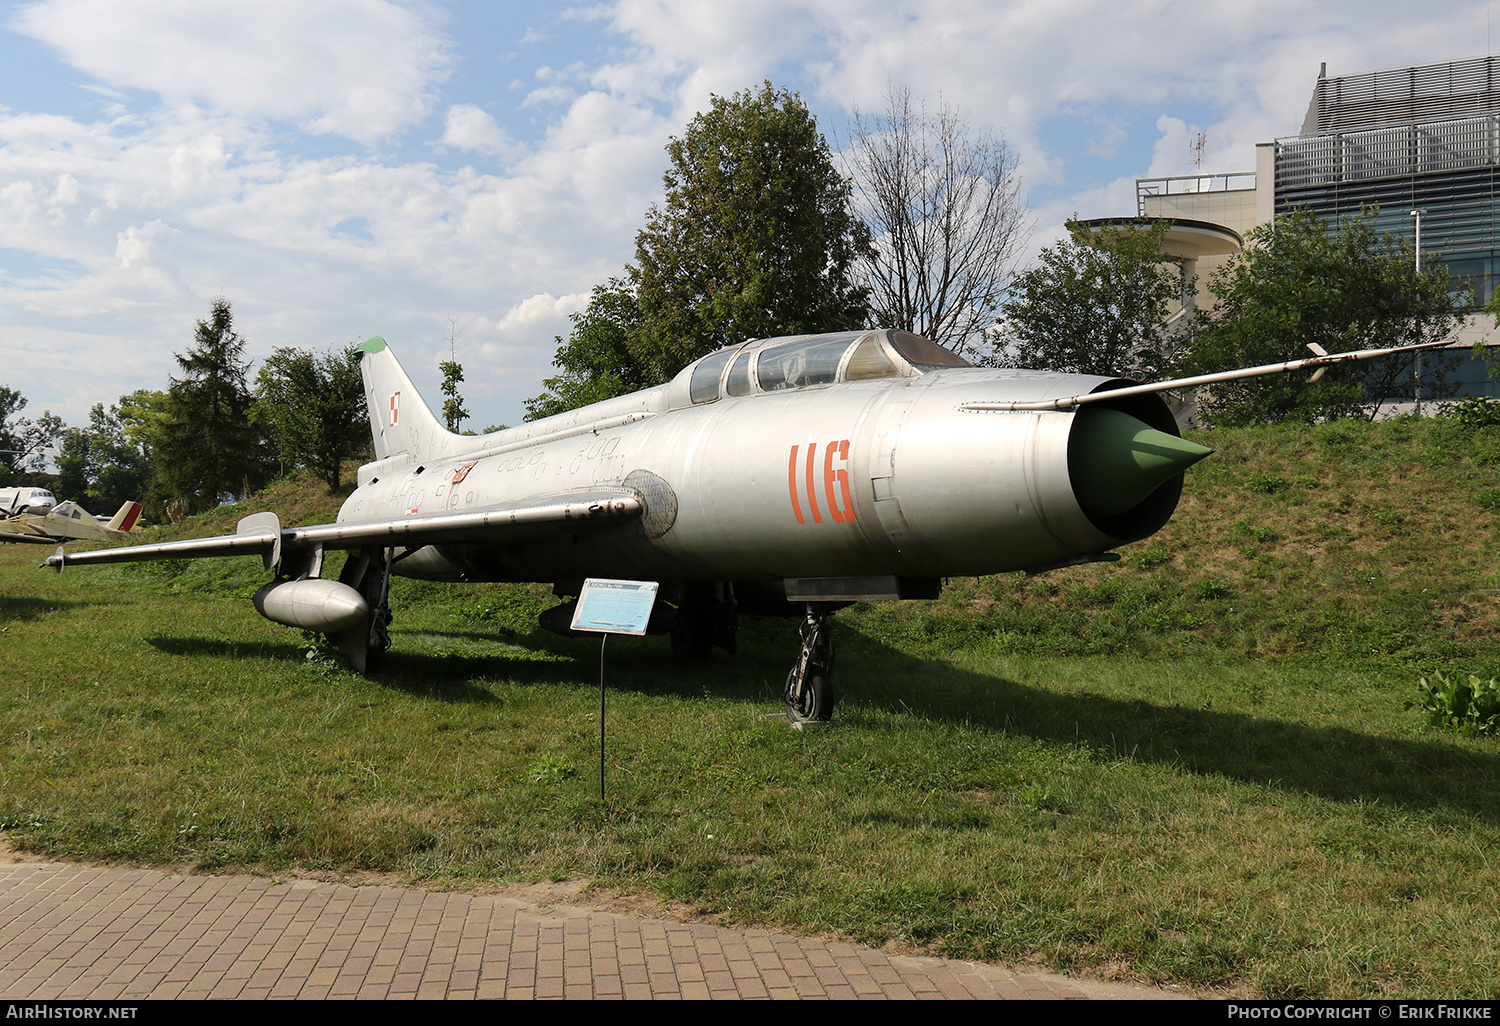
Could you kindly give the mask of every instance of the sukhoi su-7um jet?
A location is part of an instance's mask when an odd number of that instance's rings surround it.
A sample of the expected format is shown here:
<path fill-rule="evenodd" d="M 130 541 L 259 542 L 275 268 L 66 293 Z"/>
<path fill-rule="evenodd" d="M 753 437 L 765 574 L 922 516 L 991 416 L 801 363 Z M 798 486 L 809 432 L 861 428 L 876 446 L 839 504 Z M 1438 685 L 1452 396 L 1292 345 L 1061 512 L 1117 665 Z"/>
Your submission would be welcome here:
<path fill-rule="evenodd" d="M 953 353 L 915 335 L 888 329 L 753 340 L 706 355 L 662 385 L 479 437 L 450 434 L 429 410 L 383 339 L 373 337 L 359 348 L 375 453 L 333 524 L 284 528 L 272 512 L 243 518 L 235 535 L 51 556 L 47 565 L 257 554 L 275 577 L 254 596 L 256 610 L 276 622 L 328 634 L 361 672 L 373 668 L 389 643 L 388 575 L 451 581 L 540 581 L 570 599 L 588 576 L 660 581 L 652 633 L 672 633 L 674 650 L 703 657 L 715 643 L 732 651 L 737 614 L 792 613 L 802 618 L 802 650 L 787 680 L 786 704 L 793 720 L 827 720 L 833 707 L 830 611 L 853 601 L 936 597 L 943 578 L 1046 569 L 1111 558 L 1111 549 L 1153 535 L 1176 507 L 1186 469 L 1211 451 L 1180 436 L 1161 391 L 1389 354 L 1398 350 L 1366 350 L 1155 384 L 1095 376 L 972 367 Z M 324 552 L 350 550 L 337 580 L 322 577 Z M 544 626 L 566 630 L 571 603 L 543 615 Z"/>

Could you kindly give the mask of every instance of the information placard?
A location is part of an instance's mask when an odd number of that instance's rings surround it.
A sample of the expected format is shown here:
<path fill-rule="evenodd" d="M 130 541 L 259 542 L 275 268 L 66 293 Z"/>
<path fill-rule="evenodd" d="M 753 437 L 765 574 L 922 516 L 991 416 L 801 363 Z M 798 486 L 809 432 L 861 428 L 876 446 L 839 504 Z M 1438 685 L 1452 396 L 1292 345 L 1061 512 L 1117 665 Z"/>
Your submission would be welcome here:
<path fill-rule="evenodd" d="M 607 579 L 586 579 L 583 585 L 571 623 L 572 629 L 587 632 L 642 636 L 646 633 L 659 584 L 654 582 Z"/>

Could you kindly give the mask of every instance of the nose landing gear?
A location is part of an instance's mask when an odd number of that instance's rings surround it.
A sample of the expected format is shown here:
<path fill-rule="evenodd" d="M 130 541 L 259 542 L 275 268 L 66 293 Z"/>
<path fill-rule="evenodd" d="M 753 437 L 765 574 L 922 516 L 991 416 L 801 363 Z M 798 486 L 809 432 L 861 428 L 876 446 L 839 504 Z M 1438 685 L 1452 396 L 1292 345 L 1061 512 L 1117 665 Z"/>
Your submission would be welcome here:
<path fill-rule="evenodd" d="M 805 619 L 800 629 L 802 647 L 798 660 L 788 675 L 785 690 L 785 701 L 788 718 L 795 728 L 808 723 L 825 723 L 831 720 L 835 699 L 832 681 L 832 672 L 834 657 L 830 623 L 825 609 L 818 603 L 807 603 Z"/>

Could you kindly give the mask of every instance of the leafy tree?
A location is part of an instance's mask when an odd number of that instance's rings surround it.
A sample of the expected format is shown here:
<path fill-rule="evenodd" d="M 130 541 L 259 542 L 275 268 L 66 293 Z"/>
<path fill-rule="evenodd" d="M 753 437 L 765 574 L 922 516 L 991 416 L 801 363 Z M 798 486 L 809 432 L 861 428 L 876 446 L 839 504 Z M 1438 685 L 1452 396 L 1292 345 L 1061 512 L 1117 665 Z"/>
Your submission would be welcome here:
<path fill-rule="evenodd" d="M 525 402 L 528 421 L 559 413 L 643 388 L 652 383 L 651 372 L 637 355 L 644 348 L 643 321 L 633 285 L 627 277 L 612 277 L 607 284 L 595 286 L 586 309 L 571 315 L 574 327 L 566 344 L 560 336 L 554 364 L 563 373 L 544 381 L 546 392 Z"/>
<path fill-rule="evenodd" d="M 256 381 L 256 416 L 268 426 L 282 460 L 288 465 L 309 467 L 336 492 L 342 485 L 342 463 L 366 449 L 369 442 L 363 386 L 357 350 L 351 346 L 340 352 L 321 354 L 288 347 L 277 348 L 261 367 Z"/>
<path fill-rule="evenodd" d="M 164 433 L 168 398 L 167 392 L 159 390 L 139 389 L 121 397 L 118 405 L 119 417 L 127 440 L 143 453 L 148 462 L 154 462 L 154 453 Z"/>
<path fill-rule="evenodd" d="M 463 400 L 458 391 L 458 384 L 464 380 L 462 368 L 458 362 L 452 360 L 442 362 L 439 367 L 443 375 L 441 390 L 446 397 L 443 404 L 443 412 L 447 429 L 452 432 L 457 432 L 463 420 L 470 416 L 469 412 L 463 405 Z"/>
<path fill-rule="evenodd" d="M 33 422 L 19 415 L 27 403 L 26 399 L 19 391 L 0 385 L 0 485 L 13 485 L 34 455 L 34 447 L 29 438 Z"/>
<path fill-rule="evenodd" d="M 175 358 L 184 375 L 170 380 L 153 457 L 158 486 L 165 494 L 182 499 L 191 513 L 217 506 L 223 497 L 247 493 L 269 478 L 265 436 L 251 418 L 253 399 L 246 384 L 247 362 L 243 360 L 244 342 L 233 329 L 231 305 L 225 298 L 214 299 L 208 319 L 197 322 L 194 347 Z"/>
<path fill-rule="evenodd" d="M 57 460 L 59 474 L 58 487 L 63 496 L 80 500 L 92 512 L 108 516 L 125 501 L 138 500 L 144 502 L 152 473 L 149 457 L 142 446 L 130 439 L 120 405 L 113 405 L 107 410 L 101 402 L 91 408 L 89 428 L 70 428 L 63 437 Z"/>
<path fill-rule="evenodd" d="M 1488 376 L 1492 380 L 1500 380 L 1500 351 L 1481 340 L 1473 346 L 1471 354 L 1475 359 L 1485 361 Z M 1494 318 L 1496 327 L 1500 329 L 1500 288 L 1494 288 L 1488 300 L 1482 308 L 1484 312 Z M 1465 401 L 1472 409 L 1481 404 L 1488 404 L 1500 409 L 1500 403 L 1492 399 L 1482 399 L 1472 397 Z"/>
<path fill-rule="evenodd" d="M 1418 274 L 1411 244 L 1397 236 L 1376 233 L 1374 209 L 1344 220 L 1333 233 L 1313 213 L 1299 209 L 1249 233 L 1247 249 L 1215 276 L 1211 286 L 1217 302 L 1212 317 L 1199 328 L 1188 362 L 1188 372 L 1201 373 L 1303 358 L 1311 342 L 1332 353 L 1439 341 L 1454 331 L 1468 296 L 1451 294 L 1448 271 L 1436 260 Z M 1350 416 L 1373 417 L 1399 380 L 1410 380 L 1411 358 L 1330 369 L 1317 383 L 1302 375 L 1276 375 L 1217 385 L 1198 401 L 1200 410 L 1214 423 L 1230 425 L 1293 420 L 1309 422 Z M 1442 358 L 1427 353 L 1426 362 Z"/>
<path fill-rule="evenodd" d="M 92 507 L 87 494 L 92 482 L 90 433 L 87 429 L 69 428 L 65 433 L 60 443 L 56 464 L 58 468 L 57 490 L 65 496 L 77 499 Z"/>
<path fill-rule="evenodd" d="M 40 474 L 46 465 L 47 451 L 55 445 L 65 428 L 64 421 L 47 411 L 36 422 L 19 414 L 28 402 L 19 391 L 0 385 L 0 486 L 20 483 L 23 475 Z"/>
<path fill-rule="evenodd" d="M 1173 346 L 1166 323 L 1169 304 L 1183 295 L 1184 284 L 1180 269 L 1166 262 L 1161 247 L 1170 224 L 1163 222 L 1094 229 L 1074 221 L 1069 223 L 1070 238 L 1042 250 L 1039 265 L 1017 276 L 1003 311 L 1002 324 L 995 337 L 1007 357 L 1022 367 L 1088 374 L 1156 377 L 1167 366 Z"/>
<path fill-rule="evenodd" d="M 163 440 L 167 431 L 169 396 L 164 390 L 140 389 L 119 398 L 119 417 L 126 441 L 140 453 L 147 468 L 145 491 L 139 497 L 150 516 L 164 515 L 166 503 L 178 498 L 178 494 L 170 490 L 162 475 L 158 473 L 157 454 L 163 449 Z"/>
<path fill-rule="evenodd" d="M 457 362 L 456 345 L 460 332 L 457 325 L 457 319 L 450 317 L 450 330 L 447 337 L 450 347 L 450 360 L 440 364 L 440 369 L 443 375 L 441 390 L 446 397 L 443 406 L 443 410 L 447 431 L 458 432 L 462 421 L 469 417 L 470 413 L 463 405 L 463 400 L 458 390 L 458 384 L 464 380 L 462 366 Z"/>
<path fill-rule="evenodd" d="M 861 260 L 859 273 L 871 289 L 872 320 L 880 326 L 912 332 L 954 349 L 975 351 L 981 329 L 993 322 L 997 306 L 1011 278 L 1018 249 L 1029 234 L 1032 222 L 1021 200 L 1017 158 L 1003 140 L 986 131 L 973 138 L 959 112 L 943 103 L 935 114 L 913 102 L 909 88 L 891 90 L 884 115 L 862 116 L 856 111 L 850 125 L 850 144 L 840 155 L 854 185 L 854 210 L 870 229 L 873 245 Z"/>
<path fill-rule="evenodd" d="M 642 341 L 634 353 L 654 381 L 666 380 L 691 361 L 718 348 L 750 338 L 857 327 L 867 319 L 868 291 L 857 282 L 856 264 L 868 249 L 868 231 L 850 210 L 850 186 L 838 173 L 812 115 L 794 92 L 775 89 L 767 81 L 759 91 L 712 98 L 711 109 L 693 118 L 684 136 L 668 143 L 671 165 L 664 177 L 666 206 L 649 210 L 647 224 L 637 237 L 638 299 L 643 322 Z"/>

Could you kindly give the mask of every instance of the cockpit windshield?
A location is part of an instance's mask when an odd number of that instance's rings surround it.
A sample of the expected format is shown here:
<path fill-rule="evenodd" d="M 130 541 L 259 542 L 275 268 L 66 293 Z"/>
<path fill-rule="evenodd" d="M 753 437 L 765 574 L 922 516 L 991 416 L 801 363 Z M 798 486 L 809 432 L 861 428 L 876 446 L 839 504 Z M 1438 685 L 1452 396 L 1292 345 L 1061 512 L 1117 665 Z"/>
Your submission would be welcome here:
<path fill-rule="evenodd" d="M 714 401 L 722 395 L 736 397 L 752 394 L 823 386 L 842 381 L 858 381 L 897 377 L 912 377 L 939 370 L 972 366 L 958 355 L 919 336 L 905 332 L 881 329 L 759 340 L 720 350 L 700 360 L 689 370 L 688 393 L 694 405 Z"/>
<path fill-rule="evenodd" d="M 901 356 L 905 357 L 912 365 L 920 370 L 931 370 L 968 367 L 973 366 L 953 352 L 917 335 L 905 332 L 893 331 L 888 333 L 889 342 Z"/>
<path fill-rule="evenodd" d="M 692 403 L 701 403 L 717 399 L 719 395 L 720 376 L 725 364 L 737 353 L 735 348 L 727 348 L 711 354 L 700 362 L 693 371 L 690 390 Z"/>
<path fill-rule="evenodd" d="M 795 340 L 761 350 L 758 362 L 757 377 L 760 388 L 765 391 L 830 384 L 836 380 L 838 368 L 845 353 L 860 333 L 841 333 Z"/>

